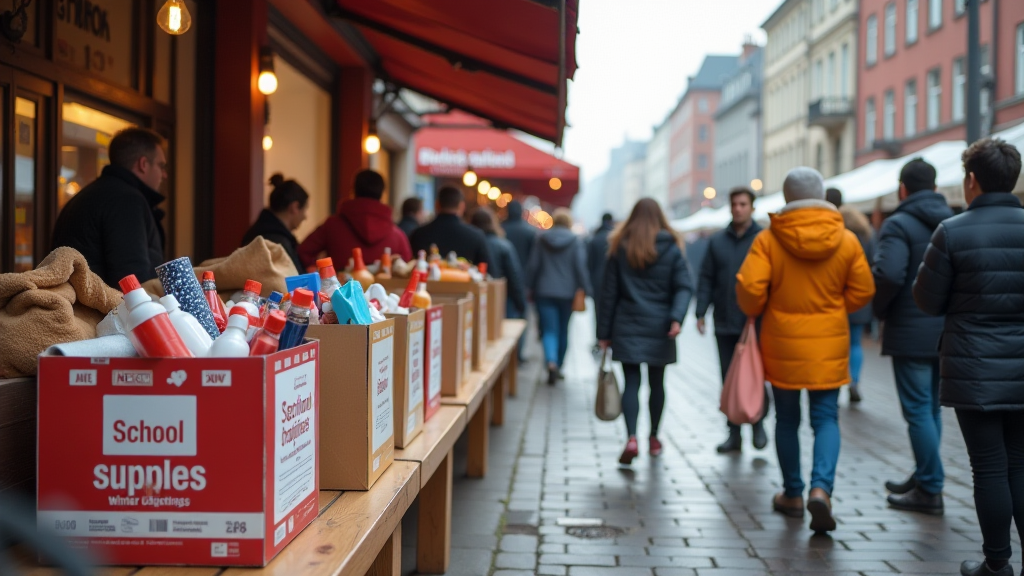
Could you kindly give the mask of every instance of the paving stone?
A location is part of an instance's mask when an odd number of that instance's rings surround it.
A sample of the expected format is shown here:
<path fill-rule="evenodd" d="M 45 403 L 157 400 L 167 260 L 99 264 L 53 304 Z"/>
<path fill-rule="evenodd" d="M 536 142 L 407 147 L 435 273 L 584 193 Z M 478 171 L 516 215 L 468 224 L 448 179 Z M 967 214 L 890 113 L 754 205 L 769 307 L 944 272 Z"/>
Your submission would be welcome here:
<path fill-rule="evenodd" d="M 537 561 L 537 557 L 535 553 L 505 552 L 501 552 L 497 554 L 495 561 L 495 566 L 499 568 L 532 569 L 536 566 Z"/>
<path fill-rule="evenodd" d="M 539 544 L 537 536 L 533 536 L 517 534 L 505 534 L 500 541 L 500 550 L 508 552 L 525 552 L 536 553 Z"/>
<path fill-rule="evenodd" d="M 574 566 L 569 568 L 569 576 L 653 576 L 652 570 L 643 568 L 631 567 L 624 567 L 604 568 L 588 566 L 584 567 L 578 566 Z"/>

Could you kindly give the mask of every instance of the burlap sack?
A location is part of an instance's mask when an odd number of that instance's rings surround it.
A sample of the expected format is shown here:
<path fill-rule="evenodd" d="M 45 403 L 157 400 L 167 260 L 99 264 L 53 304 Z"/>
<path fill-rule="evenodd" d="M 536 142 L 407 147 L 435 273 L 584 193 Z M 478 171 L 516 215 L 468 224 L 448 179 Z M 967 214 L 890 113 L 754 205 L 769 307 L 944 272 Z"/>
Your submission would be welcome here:
<path fill-rule="evenodd" d="M 262 282 L 262 296 L 268 296 L 273 291 L 286 292 L 285 278 L 299 274 L 291 259 L 282 246 L 258 236 L 249 245 L 237 249 L 227 257 L 208 260 L 194 267 L 197 276 L 200 280 L 203 272 L 210 270 L 214 272 L 218 290 L 223 297 L 242 289 L 247 278 Z M 163 296 L 163 290 L 158 278 L 146 282 L 143 286 L 149 293 Z"/>
<path fill-rule="evenodd" d="M 49 254 L 35 270 L 22 273 L 0 274 L 0 378 L 31 376 L 37 373 L 37 355 L 52 345 L 88 339 L 96 337 L 96 325 L 122 301 L 122 294 L 106 285 L 99 276 L 91 272 L 85 259 L 78 251 L 68 247 L 59 247 Z"/>

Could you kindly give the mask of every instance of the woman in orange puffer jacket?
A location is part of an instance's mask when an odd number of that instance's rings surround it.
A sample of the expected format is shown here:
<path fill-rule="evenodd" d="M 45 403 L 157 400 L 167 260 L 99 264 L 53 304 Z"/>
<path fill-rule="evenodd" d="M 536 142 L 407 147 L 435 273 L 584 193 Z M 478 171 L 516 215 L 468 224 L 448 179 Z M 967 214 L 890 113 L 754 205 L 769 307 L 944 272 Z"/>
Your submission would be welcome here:
<path fill-rule="evenodd" d="M 868 262 L 855 235 L 845 229 L 843 219 L 834 206 L 824 201 L 824 186 L 821 174 L 809 168 L 796 168 L 789 173 L 783 187 L 787 205 L 780 213 L 771 215 L 771 227 L 758 235 L 737 276 L 737 303 L 748 316 L 762 317 L 760 344 L 767 379 L 773 386 L 777 418 L 776 443 L 785 491 L 774 498 L 772 508 L 789 516 L 802 517 L 804 484 L 800 472 L 799 426 L 801 389 L 809 390 L 811 423 L 815 433 L 814 462 L 807 508 L 812 514 L 811 528 L 819 533 L 836 529 L 830 502 L 839 450 L 838 407 L 839 388 L 850 382 L 848 314 L 871 302 L 875 289 Z"/>

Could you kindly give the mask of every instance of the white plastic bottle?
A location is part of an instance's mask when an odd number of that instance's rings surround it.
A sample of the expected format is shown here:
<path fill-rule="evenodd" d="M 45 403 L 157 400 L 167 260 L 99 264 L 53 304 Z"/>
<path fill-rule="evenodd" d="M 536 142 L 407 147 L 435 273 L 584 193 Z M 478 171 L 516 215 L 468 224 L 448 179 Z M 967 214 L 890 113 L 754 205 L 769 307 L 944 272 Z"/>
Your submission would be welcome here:
<path fill-rule="evenodd" d="M 159 299 L 166 310 L 176 331 L 182 340 L 195 357 L 203 357 L 207 356 L 213 340 L 194 316 L 180 309 L 179 303 L 174 295 L 166 295 Z"/>
<path fill-rule="evenodd" d="M 175 330 L 164 307 L 153 301 L 141 287 L 135 275 L 128 275 L 119 282 L 128 314 L 126 328 L 132 335 L 132 342 L 140 356 L 147 358 L 185 358 L 193 356 Z"/>
<path fill-rule="evenodd" d="M 248 357 L 250 350 L 246 337 L 246 332 L 249 327 L 248 311 L 243 306 L 235 306 L 230 311 L 227 328 L 213 343 L 207 356 L 211 357 Z"/>

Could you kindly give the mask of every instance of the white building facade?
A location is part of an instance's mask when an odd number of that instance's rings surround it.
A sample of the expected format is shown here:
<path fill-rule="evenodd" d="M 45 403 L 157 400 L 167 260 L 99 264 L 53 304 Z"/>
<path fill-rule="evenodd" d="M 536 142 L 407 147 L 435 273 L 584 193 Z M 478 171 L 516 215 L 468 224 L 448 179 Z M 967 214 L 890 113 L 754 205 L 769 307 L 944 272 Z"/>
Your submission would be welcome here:
<path fill-rule="evenodd" d="M 728 202 L 728 191 L 737 186 L 750 186 L 757 192 L 763 188 L 762 108 L 763 48 L 748 44 L 744 46 L 739 69 L 724 84 L 718 110 L 715 116 L 715 157 L 714 186 L 717 195 L 712 205 L 718 207 Z"/>
<path fill-rule="evenodd" d="M 810 98 L 810 40 L 812 17 L 811 0 L 785 0 L 762 26 L 768 38 L 765 50 L 763 99 L 764 161 L 764 193 L 779 191 L 786 174 L 793 167 L 809 164 L 808 105 Z"/>
<path fill-rule="evenodd" d="M 652 139 L 647 143 L 644 173 L 644 187 L 643 196 L 655 199 L 668 214 L 669 204 L 669 149 L 671 133 L 671 123 L 667 120 L 655 128 Z"/>
<path fill-rule="evenodd" d="M 810 101 L 807 107 L 809 163 L 826 177 L 831 177 L 853 169 L 855 160 L 857 123 L 855 105 L 857 92 L 858 2 L 851 0 L 811 0 L 811 20 L 809 54 L 811 70 Z"/>

